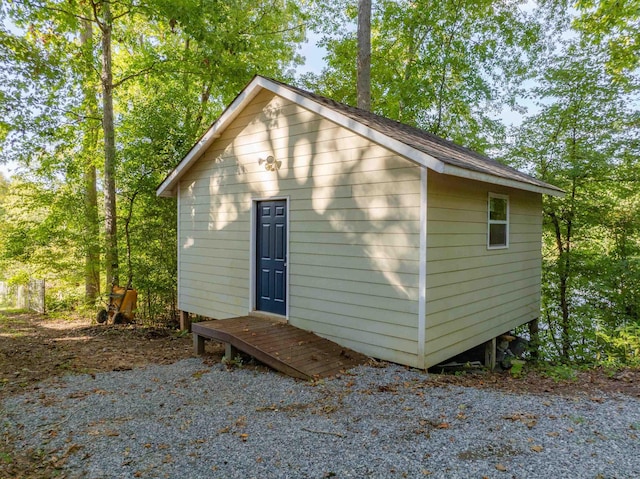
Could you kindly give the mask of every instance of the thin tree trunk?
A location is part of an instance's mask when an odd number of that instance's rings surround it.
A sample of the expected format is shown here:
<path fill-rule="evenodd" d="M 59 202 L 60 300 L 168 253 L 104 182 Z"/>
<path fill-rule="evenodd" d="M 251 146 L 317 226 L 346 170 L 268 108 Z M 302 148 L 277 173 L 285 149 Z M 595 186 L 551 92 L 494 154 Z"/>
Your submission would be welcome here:
<path fill-rule="evenodd" d="M 85 158 L 85 165 L 83 175 L 85 212 L 84 219 L 85 223 L 84 232 L 86 244 L 85 261 L 85 301 L 89 304 L 94 303 L 100 292 L 100 261 L 98 205 L 97 196 L 97 178 L 96 169 L 93 159 L 98 138 L 96 128 L 91 120 L 87 120 L 84 134 L 83 151 Z M 87 68 L 91 65 L 93 58 L 93 33 L 92 22 L 83 19 L 80 38 L 83 52 L 87 61 Z M 83 82 L 84 108 L 87 118 L 94 118 L 98 116 L 98 110 L 96 93 L 89 80 L 85 78 Z"/>
<path fill-rule="evenodd" d="M 357 71 L 357 107 L 366 110 L 370 110 L 371 106 L 371 8 L 371 0 L 359 0 L 358 5 L 358 34 Z"/>
<path fill-rule="evenodd" d="M 574 177 L 572 182 L 571 199 L 571 204 L 567 220 L 567 230 L 564 248 L 564 252 L 560 259 L 562 261 L 560 283 L 560 303 L 562 315 L 562 341 L 562 359 L 568 362 L 570 359 L 570 354 L 572 347 L 572 343 L 571 339 L 572 333 L 570 307 L 568 296 L 568 283 L 573 273 L 572 268 L 571 256 L 572 250 L 572 221 L 575 212 L 576 178 Z"/>
<path fill-rule="evenodd" d="M 201 100 L 197 114 L 194 123 L 193 121 L 194 137 L 197 137 L 201 132 L 201 128 L 204 117 L 205 110 L 211 96 L 212 80 L 203 84 L 202 89 L 201 96 Z M 186 126 L 189 127 L 189 125 Z"/>
<path fill-rule="evenodd" d="M 108 284 L 117 284 L 119 280 L 118 265 L 119 267 L 118 254 L 116 209 L 115 172 L 116 155 L 113 106 L 112 51 L 111 43 L 112 29 L 112 14 L 109 0 L 102 2 L 103 19 L 101 24 L 102 34 L 102 65 L 101 80 L 103 95 L 103 124 L 105 153 L 104 166 L 105 229 L 106 241 L 105 253 L 106 275 Z"/>
<path fill-rule="evenodd" d="M 130 199 L 129 205 L 128 214 L 125 220 L 125 228 L 126 248 L 127 258 L 128 278 L 127 287 L 131 287 L 133 280 L 133 274 L 131 258 L 131 251 L 130 228 L 130 224 L 132 217 L 134 204 L 138 191 L 135 191 Z"/>
<path fill-rule="evenodd" d="M 571 273 L 570 250 L 570 232 L 570 226 L 568 230 L 566 243 L 563 242 L 560 221 L 555 213 L 551 213 L 550 216 L 553 224 L 556 242 L 558 257 L 557 263 L 558 267 L 559 295 L 559 303 L 561 315 L 560 324 L 560 355 L 563 361 L 569 361 L 571 347 L 570 334 L 570 308 L 568 298 L 568 281 Z"/>

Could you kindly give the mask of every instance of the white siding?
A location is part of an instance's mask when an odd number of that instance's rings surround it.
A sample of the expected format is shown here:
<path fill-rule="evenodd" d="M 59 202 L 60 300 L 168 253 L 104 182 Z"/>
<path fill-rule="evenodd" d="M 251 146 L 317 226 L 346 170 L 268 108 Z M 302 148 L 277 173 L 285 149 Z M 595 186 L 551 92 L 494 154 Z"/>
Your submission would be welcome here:
<path fill-rule="evenodd" d="M 258 198 L 289 197 L 289 321 L 293 325 L 314 331 L 339 343 L 375 357 L 410 365 L 418 365 L 417 355 L 420 171 L 418 167 L 361 137 L 273 94 L 262 92 L 234 121 L 180 181 L 180 223 L 179 306 L 183 310 L 219 319 L 247 314 L 250 309 L 250 245 L 252 200 Z M 268 172 L 257 161 L 271 155 L 283 163 L 278 172 Z"/>
<path fill-rule="evenodd" d="M 540 305 L 541 249 L 541 195 L 438 174 L 429 171 L 428 194 L 427 251 L 426 360 L 427 367 L 436 364 L 526 322 L 538 317 Z M 510 245 L 508 249 L 487 250 L 487 200 L 489 192 L 509 195 L 510 209 Z"/>

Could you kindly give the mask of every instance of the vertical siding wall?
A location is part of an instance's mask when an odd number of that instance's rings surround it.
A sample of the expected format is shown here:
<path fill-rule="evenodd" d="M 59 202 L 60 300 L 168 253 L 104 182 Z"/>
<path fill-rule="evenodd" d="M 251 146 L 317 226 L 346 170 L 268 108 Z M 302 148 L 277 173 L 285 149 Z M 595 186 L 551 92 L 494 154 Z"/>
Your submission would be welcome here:
<path fill-rule="evenodd" d="M 438 174 L 430 171 L 428 185 L 427 246 L 426 365 L 430 366 L 438 363 L 520 325 L 538 317 L 540 306 L 541 254 L 541 195 Z M 510 195 L 510 245 L 508 249 L 487 250 L 487 199 L 490 192 Z"/>
<path fill-rule="evenodd" d="M 180 226 L 179 309 L 219 319 L 247 314 L 250 309 L 250 247 L 252 198 L 289 197 L 289 320 L 292 325 L 310 330 L 344 345 L 375 357 L 412 365 L 417 365 L 417 354 L 420 169 L 363 138 L 271 93 L 262 91 L 180 181 Z M 268 172 L 257 161 L 271 155 L 282 162 L 279 172 Z"/>

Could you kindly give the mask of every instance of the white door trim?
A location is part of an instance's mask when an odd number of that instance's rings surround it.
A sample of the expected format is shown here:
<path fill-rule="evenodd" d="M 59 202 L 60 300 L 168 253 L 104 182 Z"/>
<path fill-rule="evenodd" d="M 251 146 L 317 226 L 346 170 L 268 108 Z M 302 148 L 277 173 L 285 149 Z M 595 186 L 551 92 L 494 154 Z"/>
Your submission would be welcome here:
<path fill-rule="evenodd" d="M 286 291 L 285 299 L 286 303 L 286 312 L 285 317 L 288 321 L 290 308 L 290 234 L 290 196 L 276 196 L 272 197 L 251 197 L 250 243 L 249 292 L 250 296 L 249 305 L 249 313 L 260 312 L 256 310 L 256 267 L 257 259 L 256 255 L 257 239 L 257 203 L 263 201 L 285 201 L 286 205 L 286 252 Z"/>

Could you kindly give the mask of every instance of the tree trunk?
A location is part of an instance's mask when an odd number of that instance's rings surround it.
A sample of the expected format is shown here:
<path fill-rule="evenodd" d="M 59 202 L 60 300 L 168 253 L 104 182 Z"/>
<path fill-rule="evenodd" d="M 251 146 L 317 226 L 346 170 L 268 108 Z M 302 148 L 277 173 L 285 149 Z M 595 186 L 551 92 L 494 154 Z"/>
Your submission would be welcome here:
<path fill-rule="evenodd" d="M 101 23 L 102 35 L 102 65 L 101 80 L 103 95 L 103 125 L 105 154 L 104 163 L 105 229 L 106 243 L 105 252 L 106 276 L 108 285 L 119 283 L 116 208 L 115 174 L 116 158 L 113 103 L 112 54 L 111 46 L 112 24 L 112 15 L 109 0 L 102 2 L 103 19 Z"/>
<path fill-rule="evenodd" d="M 570 252 L 570 226 L 568 229 L 566 244 L 563 242 L 560 221 L 555 213 L 551 212 L 550 217 L 553 224 L 558 257 L 557 262 L 559 298 L 559 305 L 561 314 L 560 325 L 560 334 L 561 346 L 560 355 L 563 361 L 567 362 L 570 358 L 571 341 L 570 338 L 571 331 L 570 324 L 570 308 L 568 298 L 568 283 L 571 272 Z"/>
<path fill-rule="evenodd" d="M 371 0 L 359 0 L 358 5 L 358 31 L 357 74 L 357 107 L 366 110 L 370 110 L 371 106 L 371 8 Z"/>
<path fill-rule="evenodd" d="M 84 233 L 86 245 L 85 260 L 85 301 L 89 304 L 93 304 L 100 293 L 100 266 L 99 223 L 97 192 L 97 179 L 96 168 L 93 160 L 96 149 L 98 135 L 92 119 L 98 116 L 98 109 L 96 92 L 86 75 L 83 82 L 84 109 L 86 117 L 83 144 L 83 151 L 85 162 L 83 176 L 84 192 L 85 220 Z M 92 22 L 83 19 L 80 38 L 83 52 L 87 63 L 86 67 L 88 71 L 93 62 L 93 33 Z"/>

